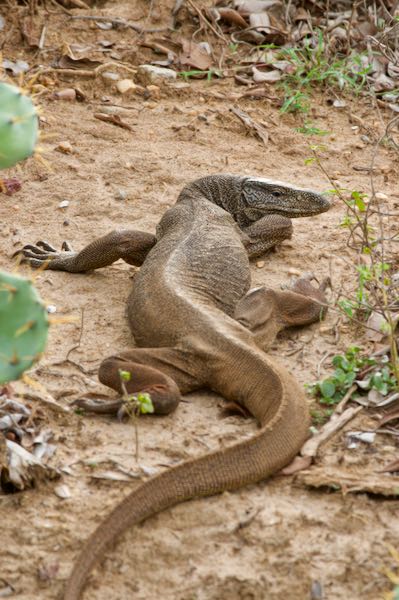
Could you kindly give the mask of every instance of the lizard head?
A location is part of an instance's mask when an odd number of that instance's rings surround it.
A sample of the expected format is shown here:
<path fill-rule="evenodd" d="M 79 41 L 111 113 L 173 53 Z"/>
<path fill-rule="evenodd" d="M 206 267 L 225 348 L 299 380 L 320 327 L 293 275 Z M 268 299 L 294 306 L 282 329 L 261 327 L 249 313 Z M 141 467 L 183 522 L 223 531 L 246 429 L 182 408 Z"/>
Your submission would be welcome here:
<path fill-rule="evenodd" d="M 243 181 L 241 192 L 241 213 L 248 221 L 252 222 L 268 214 L 280 214 L 289 218 L 304 217 L 321 213 L 327 211 L 331 205 L 329 201 L 323 196 L 310 190 L 299 188 L 289 184 L 263 178 L 259 177 L 245 177 Z"/>

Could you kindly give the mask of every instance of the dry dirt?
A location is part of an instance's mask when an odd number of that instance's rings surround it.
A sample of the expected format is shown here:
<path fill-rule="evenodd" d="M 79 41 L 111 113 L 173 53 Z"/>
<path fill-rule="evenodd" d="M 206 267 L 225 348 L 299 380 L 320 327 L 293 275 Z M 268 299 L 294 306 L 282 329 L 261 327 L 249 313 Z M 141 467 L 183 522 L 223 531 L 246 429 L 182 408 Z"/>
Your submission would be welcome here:
<path fill-rule="evenodd" d="M 78 81 L 88 96 L 84 103 L 41 100 L 45 154 L 52 170 L 32 159 L 14 172 L 24 180 L 22 190 L 12 197 L 0 196 L 0 251 L 2 268 L 12 270 L 16 265 L 9 255 L 22 244 L 44 238 L 59 247 L 65 238 L 77 249 L 113 228 L 130 227 L 152 232 L 164 211 L 172 205 L 185 182 L 204 175 L 223 172 L 266 176 L 323 191 L 331 187 L 315 165 L 305 165 L 310 142 L 320 143 L 320 138 L 310 138 L 294 131 L 300 120 L 281 114 L 265 100 L 246 100 L 234 103 L 268 128 L 269 144 L 264 147 L 229 111 L 232 85 L 229 81 L 195 82 L 188 88 L 163 90 L 159 100 L 131 96 L 127 101 L 99 83 Z M 85 599 L 255 600 L 279 599 L 377 600 L 391 586 L 382 568 L 393 566 L 387 546 L 398 542 L 397 501 L 359 494 L 312 490 L 290 477 L 281 477 L 232 493 L 182 504 L 129 531 L 90 579 Z M 52 465 L 71 468 L 62 478 L 72 494 L 68 500 L 55 496 L 53 483 L 15 495 L 0 495 L 0 516 L 2 525 L 1 578 L 14 586 L 16 599 L 57 599 L 82 542 L 121 498 L 128 494 L 136 482 L 99 479 L 95 475 L 119 465 L 134 473 L 141 473 L 134 455 L 134 427 L 110 418 L 74 415 L 61 416 L 44 407 L 43 427 L 53 430 L 57 449 Z M 136 269 L 122 262 L 86 276 L 47 271 L 35 277 L 41 296 L 63 316 L 77 316 L 77 320 L 52 326 L 46 355 L 31 374 L 64 406 L 87 391 L 109 393 L 96 382 L 95 370 L 102 358 L 132 344 L 125 316 L 125 305 Z M 140 418 L 140 464 L 158 471 L 181 460 L 236 441 L 255 430 L 255 425 L 237 416 L 222 417 L 222 399 L 207 392 L 186 397 L 176 413 L 164 418 Z M 293 272 L 313 271 L 321 278 L 332 273 L 334 285 L 350 284 L 345 231 L 338 226 L 345 209 L 336 201 L 331 211 L 318 217 L 296 220 L 294 237 L 252 268 L 254 285 L 281 286 Z M 353 168 L 368 166 L 374 147 L 361 139 L 363 128 L 354 129 L 353 112 L 372 128 L 379 119 L 368 104 L 357 101 L 344 110 L 331 109 L 322 96 L 315 98 L 310 119 L 329 134 L 322 139 L 326 167 L 344 188 L 369 191 L 368 175 Z M 343 325 L 337 341 L 332 329 L 338 316 L 331 311 L 321 332 L 319 324 L 282 335 L 272 352 L 304 383 L 317 380 L 319 362 L 326 354 L 343 352 L 351 338 Z M 371 473 L 380 459 L 394 458 L 394 442 L 388 437 L 375 449 L 345 450 L 342 432 L 328 446 L 328 460 Z M 376 160 L 386 173 L 376 172 L 376 190 L 388 194 L 392 205 L 399 202 L 398 161 L 383 147 Z M 116 108 L 117 112 L 132 128 L 131 132 L 93 118 L 105 96 L 128 109 Z M 88 376 L 64 360 L 69 350 L 78 344 L 68 357 L 91 372 Z M 63 154 L 56 149 L 60 141 L 72 144 L 72 154 Z M 68 32 L 81 42 L 83 25 Z M 328 361 L 321 366 L 320 375 L 327 373 Z M 58 208 L 63 199 L 69 201 L 68 208 Z"/>

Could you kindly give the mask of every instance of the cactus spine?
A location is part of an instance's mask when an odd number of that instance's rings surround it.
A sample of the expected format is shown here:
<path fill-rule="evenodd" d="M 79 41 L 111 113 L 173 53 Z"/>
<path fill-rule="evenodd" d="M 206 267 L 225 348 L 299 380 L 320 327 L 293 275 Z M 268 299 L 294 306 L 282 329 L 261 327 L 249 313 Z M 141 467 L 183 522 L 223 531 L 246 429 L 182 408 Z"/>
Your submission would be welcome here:
<path fill-rule="evenodd" d="M 38 138 L 38 118 L 36 109 L 30 98 L 23 94 L 20 89 L 12 85 L 5 83 L 0 83 L 0 170 L 13 166 L 19 161 L 23 160 L 30 156 L 33 152 Z"/>
<path fill-rule="evenodd" d="M 27 279 L 0 271 L 0 383 L 11 381 L 16 379 L 38 359 L 44 350 L 47 338 L 49 323 L 46 309 L 31 282 Z"/>

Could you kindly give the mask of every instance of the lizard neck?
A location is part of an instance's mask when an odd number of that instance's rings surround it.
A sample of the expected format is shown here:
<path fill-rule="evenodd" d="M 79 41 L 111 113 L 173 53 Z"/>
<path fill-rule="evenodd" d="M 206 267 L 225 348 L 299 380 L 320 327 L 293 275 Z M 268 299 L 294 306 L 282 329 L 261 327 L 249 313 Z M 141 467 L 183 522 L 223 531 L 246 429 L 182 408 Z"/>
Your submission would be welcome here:
<path fill-rule="evenodd" d="M 230 213 L 237 223 L 242 226 L 240 215 L 243 209 L 242 190 L 242 186 L 247 178 L 245 177 L 225 174 L 220 176 L 207 176 L 196 180 L 183 188 L 178 198 L 179 201 L 189 198 L 197 202 L 201 197 L 206 199 Z"/>

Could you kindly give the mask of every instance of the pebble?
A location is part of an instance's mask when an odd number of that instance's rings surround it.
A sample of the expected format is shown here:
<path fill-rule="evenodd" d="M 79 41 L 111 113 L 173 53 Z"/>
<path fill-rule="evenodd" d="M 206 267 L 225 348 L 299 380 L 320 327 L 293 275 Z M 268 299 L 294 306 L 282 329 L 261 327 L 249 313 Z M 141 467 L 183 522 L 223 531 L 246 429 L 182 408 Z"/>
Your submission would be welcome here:
<path fill-rule="evenodd" d="M 65 154 L 72 154 L 73 152 L 73 148 L 70 142 L 68 141 L 60 141 L 56 148 L 57 152 L 58 151 Z"/>
<path fill-rule="evenodd" d="M 54 95 L 55 98 L 61 100 L 72 101 L 76 100 L 76 90 L 73 88 L 66 88 L 55 92 Z"/>
<path fill-rule="evenodd" d="M 137 86 L 136 85 L 131 79 L 124 79 L 117 81 L 116 86 L 116 87 L 119 93 L 123 95 L 125 94 L 134 92 Z"/>
<path fill-rule="evenodd" d="M 376 192 L 375 197 L 378 200 L 388 200 L 389 198 L 385 193 L 381 192 Z"/>
<path fill-rule="evenodd" d="M 161 82 L 175 80 L 177 76 L 176 72 L 172 70 L 167 68 L 150 65 L 140 65 L 138 68 L 137 76 L 140 82 L 144 84 L 155 84 Z"/>
<path fill-rule="evenodd" d="M 54 492 L 59 498 L 63 499 L 67 499 L 71 497 L 71 493 L 68 486 L 64 484 L 60 484 L 62 485 L 59 485 L 54 488 Z"/>
<path fill-rule="evenodd" d="M 115 192 L 115 199 L 118 200 L 122 201 L 126 199 L 128 195 L 126 191 L 122 189 L 118 188 Z"/>
<path fill-rule="evenodd" d="M 68 200 L 64 200 L 62 201 L 58 204 L 58 208 L 67 208 L 69 206 L 70 202 Z"/>
<path fill-rule="evenodd" d="M 150 97 L 155 99 L 159 99 L 160 97 L 160 90 L 159 86 L 155 85 L 148 85 L 146 89 L 150 93 Z"/>
<path fill-rule="evenodd" d="M 292 267 L 288 269 L 287 272 L 290 275 L 299 276 L 301 275 L 301 271 L 295 268 Z"/>
<path fill-rule="evenodd" d="M 257 261 L 256 263 L 256 267 L 259 268 L 263 268 L 265 264 L 265 261 L 261 260 L 262 261 Z"/>
<path fill-rule="evenodd" d="M 319 327 L 319 331 L 321 334 L 326 333 L 332 333 L 333 331 L 333 327 L 329 325 L 322 325 Z"/>
<path fill-rule="evenodd" d="M 109 83 L 113 83 L 119 80 L 120 78 L 121 77 L 117 74 L 118 73 L 105 71 L 101 73 L 101 76 L 104 81 Z"/>

